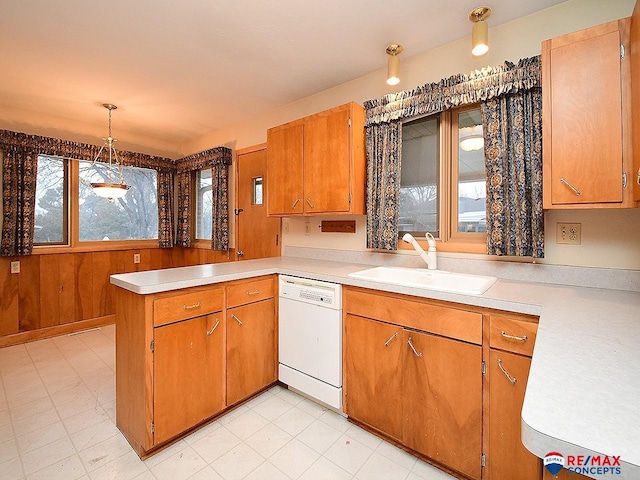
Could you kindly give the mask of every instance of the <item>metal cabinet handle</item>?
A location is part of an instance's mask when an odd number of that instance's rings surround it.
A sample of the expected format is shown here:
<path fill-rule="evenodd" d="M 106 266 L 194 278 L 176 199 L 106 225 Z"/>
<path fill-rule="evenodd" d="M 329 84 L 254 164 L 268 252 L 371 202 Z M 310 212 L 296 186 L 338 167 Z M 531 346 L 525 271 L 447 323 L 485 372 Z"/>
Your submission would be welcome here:
<path fill-rule="evenodd" d="M 564 184 L 570 188 L 577 196 L 580 196 L 581 194 L 580 190 L 579 190 L 575 187 L 563 177 L 561 177 L 560 180 L 560 182 Z"/>
<path fill-rule="evenodd" d="M 309 197 L 308 196 L 306 200 L 308 204 L 311 208 L 315 208 L 315 206 L 311 201 Z"/>
<path fill-rule="evenodd" d="M 503 330 L 501 332 L 501 336 L 507 339 L 516 341 L 525 342 L 526 342 L 528 338 L 526 335 L 522 336 L 516 336 L 508 334 Z"/>
<path fill-rule="evenodd" d="M 197 308 L 201 306 L 201 302 L 197 302 L 194 304 L 188 305 L 184 304 L 183 307 L 184 310 L 187 310 Z"/>
<path fill-rule="evenodd" d="M 250 291 L 246 291 L 246 295 L 252 296 L 250 295 L 255 295 L 259 294 L 259 289 L 257 289 Z"/>
<path fill-rule="evenodd" d="M 517 384 L 517 379 L 509 374 L 503 366 L 502 361 L 503 360 L 499 359 L 498 358 L 497 363 L 499 367 L 502 372 L 513 385 Z"/>
<path fill-rule="evenodd" d="M 389 347 L 388 346 L 395 338 L 397 338 L 398 334 L 396 331 L 385 343 L 385 347 Z"/>
<path fill-rule="evenodd" d="M 418 357 L 423 357 L 423 353 L 422 352 L 418 353 L 415 348 L 412 342 L 412 338 L 410 337 L 409 336 L 408 343 L 408 344 L 411 348 L 414 354 Z"/>
<path fill-rule="evenodd" d="M 297 205 L 300 201 L 299 197 L 298 199 L 296 199 L 292 205 L 291 209 L 295 209 Z"/>
<path fill-rule="evenodd" d="M 215 324 L 211 329 L 212 330 L 207 330 L 206 335 L 209 336 L 214 332 L 219 325 L 219 323 L 220 323 L 218 319 L 216 319 L 216 323 Z"/>
<path fill-rule="evenodd" d="M 240 326 L 244 323 L 234 314 L 231 314 L 231 317 L 237 321 Z"/>

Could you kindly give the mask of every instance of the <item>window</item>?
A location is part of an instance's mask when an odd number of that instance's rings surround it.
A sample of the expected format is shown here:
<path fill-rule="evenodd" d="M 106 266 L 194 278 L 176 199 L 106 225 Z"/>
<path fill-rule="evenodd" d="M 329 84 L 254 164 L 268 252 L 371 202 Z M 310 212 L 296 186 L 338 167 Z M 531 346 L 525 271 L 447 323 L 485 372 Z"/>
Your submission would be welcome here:
<path fill-rule="evenodd" d="M 399 235 L 409 232 L 418 237 L 424 236 L 428 231 L 442 242 L 484 244 L 486 237 L 486 176 L 485 172 L 481 110 L 475 105 L 405 122 L 402 126 L 402 158 L 400 196 Z"/>
<path fill-rule="evenodd" d="M 47 156 L 38 156 L 36 183 L 36 195 L 34 237 L 34 245 L 63 245 L 68 243 L 67 200 L 67 177 L 67 159 Z"/>
<path fill-rule="evenodd" d="M 263 205 L 263 177 L 254 177 L 253 180 L 253 192 L 252 205 Z"/>
<path fill-rule="evenodd" d="M 92 191 L 90 183 L 96 181 L 104 181 L 99 169 L 91 166 L 92 162 L 82 160 L 78 161 L 42 155 L 38 157 L 38 168 L 36 182 L 36 198 L 34 244 L 38 247 L 57 246 L 79 247 L 83 242 L 108 241 L 132 241 L 157 240 L 158 234 L 157 175 L 155 170 L 133 167 L 121 167 L 125 181 L 131 187 L 123 198 L 111 200 L 96 196 Z"/>
<path fill-rule="evenodd" d="M 79 216 L 79 241 L 137 240 L 158 239 L 157 173 L 155 170 L 133 167 L 122 167 L 122 172 L 125 182 L 131 187 L 123 198 L 111 200 L 99 197 L 92 192 L 90 183 L 105 181 L 98 170 L 91 166 L 93 162 L 85 161 L 79 161 L 79 190 L 78 194 Z"/>
<path fill-rule="evenodd" d="M 195 239 L 211 240 L 212 236 L 212 209 L 213 205 L 212 182 L 212 170 L 209 168 L 201 170 L 196 173 L 196 179 L 195 186 L 196 192 L 195 196 L 196 200 L 195 204 L 196 216 L 196 230 Z"/>

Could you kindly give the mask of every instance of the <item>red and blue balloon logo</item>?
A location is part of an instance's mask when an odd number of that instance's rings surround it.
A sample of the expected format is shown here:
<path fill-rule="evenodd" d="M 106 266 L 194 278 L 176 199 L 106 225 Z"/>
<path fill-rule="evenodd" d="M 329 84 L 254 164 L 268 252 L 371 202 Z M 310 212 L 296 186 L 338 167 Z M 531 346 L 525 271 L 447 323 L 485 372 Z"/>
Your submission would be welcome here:
<path fill-rule="evenodd" d="M 565 462 L 564 458 L 562 454 L 558 452 L 548 452 L 544 458 L 543 462 L 546 469 L 553 475 L 557 475 L 564 466 Z"/>

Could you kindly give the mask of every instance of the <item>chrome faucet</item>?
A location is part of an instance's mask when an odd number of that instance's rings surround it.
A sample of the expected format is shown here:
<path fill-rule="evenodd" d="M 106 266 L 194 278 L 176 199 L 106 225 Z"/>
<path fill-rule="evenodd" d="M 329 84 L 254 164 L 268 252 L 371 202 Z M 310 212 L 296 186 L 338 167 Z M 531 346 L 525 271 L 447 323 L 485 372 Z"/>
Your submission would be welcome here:
<path fill-rule="evenodd" d="M 425 237 L 428 243 L 428 252 L 425 252 L 421 246 L 417 242 L 411 234 L 407 233 L 402 237 L 402 240 L 407 243 L 410 243 L 427 265 L 427 269 L 437 269 L 436 244 L 435 239 L 431 233 L 427 232 Z"/>

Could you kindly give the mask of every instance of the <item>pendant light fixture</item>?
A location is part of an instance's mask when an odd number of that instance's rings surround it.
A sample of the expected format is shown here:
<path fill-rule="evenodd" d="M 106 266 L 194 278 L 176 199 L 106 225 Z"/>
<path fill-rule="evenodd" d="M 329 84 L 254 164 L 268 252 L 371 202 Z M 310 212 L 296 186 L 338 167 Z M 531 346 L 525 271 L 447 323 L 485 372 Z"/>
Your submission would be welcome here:
<path fill-rule="evenodd" d="M 488 36 L 488 27 L 486 20 L 491 14 L 491 8 L 484 6 L 476 8 L 469 13 L 469 20 L 474 23 L 472 31 L 472 54 L 475 56 L 481 56 L 487 53 L 489 49 Z"/>
<path fill-rule="evenodd" d="M 459 143 L 460 149 L 467 152 L 481 150 L 484 146 L 484 140 L 482 130 L 482 125 L 475 125 L 473 126 L 460 128 L 459 135 L 460 141 Z"/>
<path fill-rule="evenodd" d="M 105 182 L 93 182 L 90 184 L 94 192 L 97 196 L 110 199 L 121 198 L 126 194 L 130 186 L 126 185 L 114 144 L 118 140 L 112 137 L 111 117 L 113 110 L 117 109 L 117 106 L 110 104 L 103 104 L 104 108 L 108 109 L 108 137 L 103 137 L 104 142 L 94 160 L 92 166 L 96 166 L 96 163 L 101 163 L 107 165 L 105 162 L 100 161 L 100 156 L 105 149 L 108 150 L 108 165 L 106 172 L 107 178 Z"/>
<path fill-rule="evenodd" d="M 403 51 L 402 45 L 398 44 L 389 44 L 386 49 L 386 53 L 389 55 L 388 64 L 387 85 L 396 85 L 400 83 L 399 73 L 400 67 L 398 55 Z"/>

